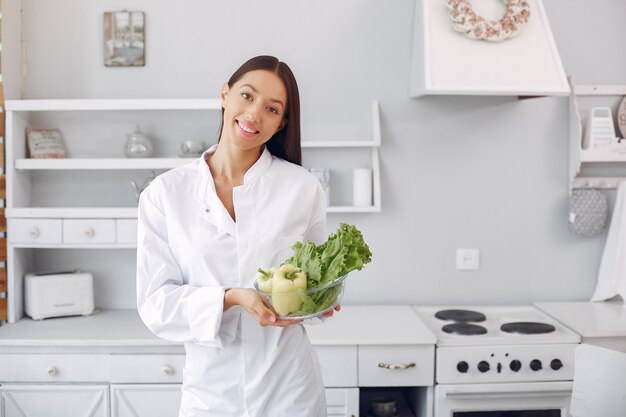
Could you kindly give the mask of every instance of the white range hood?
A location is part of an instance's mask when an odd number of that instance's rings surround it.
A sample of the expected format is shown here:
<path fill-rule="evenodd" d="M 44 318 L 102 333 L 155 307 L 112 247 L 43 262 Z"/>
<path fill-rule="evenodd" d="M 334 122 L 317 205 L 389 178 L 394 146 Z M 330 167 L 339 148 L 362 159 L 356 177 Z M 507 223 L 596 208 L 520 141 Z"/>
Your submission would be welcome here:
<path fill-rule="evenodd" d="M 527 0 L 530 6 L 530 17 L 526 25 L 516 37 L 499 42 L 491 42 L 471 39 L 453 29 L 448 13 L 447 0 L 416 0 L 410 94 L 414 97 L 429 95 L 460 95 L 563 96 L 568 95 L 570 90 L 565 72 L 563 68 L 541 0 Z M 500 0 L 469 0 L 470 4 L 480 2 L 481 10 L 490 14 L 483 14 L 485 18 L 502 13 L 503 5 Z"/>

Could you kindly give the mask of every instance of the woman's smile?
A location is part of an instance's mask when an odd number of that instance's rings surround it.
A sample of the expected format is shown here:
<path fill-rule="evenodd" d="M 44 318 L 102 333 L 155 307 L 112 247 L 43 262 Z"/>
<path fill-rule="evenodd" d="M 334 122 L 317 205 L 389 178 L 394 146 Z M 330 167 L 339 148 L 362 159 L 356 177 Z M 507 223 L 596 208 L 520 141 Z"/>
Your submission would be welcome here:
<path fill-rule="evenodd" d="M 239 128 L 240 128 L 244 135 L 251 137 L 252 137 L 260 132 L 252 127 L 236 119 L 237 120 L 235 120 Z"/>

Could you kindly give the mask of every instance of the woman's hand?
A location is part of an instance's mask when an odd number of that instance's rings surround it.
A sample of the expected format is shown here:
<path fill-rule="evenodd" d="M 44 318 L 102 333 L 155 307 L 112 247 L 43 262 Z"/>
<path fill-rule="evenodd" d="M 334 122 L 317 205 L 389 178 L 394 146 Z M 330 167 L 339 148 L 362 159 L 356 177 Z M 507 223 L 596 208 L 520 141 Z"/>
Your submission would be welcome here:
<path fill-rule="evenodd" d="M 284 327 L 301 323 L 303 320 L 282 320 L 278 319 L 276 313 L 266 305 L 258 294 L 252 288 L 232 288 L 225 291 L 224 300 L 224 310 L 233 305 L 239 305 L 245 310 L 262 326 L 273 326 Z"/>
<path fill-rule="evenodd" d="M 337 305 L 334 309 L 329 311 L 321 316 L 324 317 L 329 317 L 333 316 L 333 315 L 335 311 L 339 311 L 341 310 L 341 306 L 339 305 Z"/>

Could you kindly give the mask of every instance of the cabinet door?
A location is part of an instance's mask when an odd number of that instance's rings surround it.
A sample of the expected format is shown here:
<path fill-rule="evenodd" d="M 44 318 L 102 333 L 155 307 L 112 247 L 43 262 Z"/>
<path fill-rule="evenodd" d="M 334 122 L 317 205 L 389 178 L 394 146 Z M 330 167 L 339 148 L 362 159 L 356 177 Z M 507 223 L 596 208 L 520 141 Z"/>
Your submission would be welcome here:
<path fill-rule="evenodd" d="M 0 414 L 4 417 L 66 417 L 70 416 L 77 417 L 109 417 L 109 395 L 108 386 L 104 385 L 17 385 L 9 384 L 0 386 L 2 398 L 2 409 Z"/>
<path fill-rule="evenodd" d="M 359 417 L 359 388 L 327 388 L 325 391 L 326 394 L 327 410 L 328 417 Z"/>
<path fill-rule="evenodd" d="M 111 404 L 111 417 L 168 417 L 177 416 L 181 400 L 181 384 L 115 384 L 111 386 L 112 403 Z"/>

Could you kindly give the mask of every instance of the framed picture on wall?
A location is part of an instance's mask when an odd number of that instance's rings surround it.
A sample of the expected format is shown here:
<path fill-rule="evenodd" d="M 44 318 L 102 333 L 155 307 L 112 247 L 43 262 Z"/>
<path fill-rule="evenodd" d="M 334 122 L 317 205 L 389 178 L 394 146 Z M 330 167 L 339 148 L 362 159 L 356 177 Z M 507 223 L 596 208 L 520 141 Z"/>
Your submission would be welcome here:
<path fill-rule="evenodd" d="M 104 39 L 104 62 L 106 67 L 122 67 L 145 66 L 145 17 L 143 12 L 125 10 L 116 12 L 105 12 L 103 21 Z"/>

